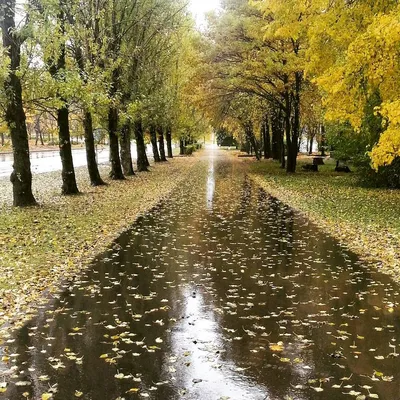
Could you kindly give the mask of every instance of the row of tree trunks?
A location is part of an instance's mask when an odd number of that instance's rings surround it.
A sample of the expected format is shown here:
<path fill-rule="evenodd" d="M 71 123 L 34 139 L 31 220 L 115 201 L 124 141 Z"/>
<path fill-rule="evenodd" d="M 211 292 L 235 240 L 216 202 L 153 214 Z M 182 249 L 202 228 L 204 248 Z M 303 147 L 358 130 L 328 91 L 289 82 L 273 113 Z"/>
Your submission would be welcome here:
<path fill-rule="evenodd" d="M 246 138 L 252 149 L 254 149 L 255 155 L 257 160 L 260 160 L 260 156 L 259 147 L 254 133 L 252 121 L 247 121 L 244 123 L 244 127 Z"/>
<path fill-rule="evenodd" d="M 21 41 L 15 33 L 15 0 L 5 0 L 5 7 L 3 7 L 3 19 L 1 24 L 3 45 L 6 54 L 9 58 L 10 62 L 8 78 L 5 81 L 4 86 L 7 103 L 5 113 L 5 118 L 10 132 L 12 144 L 14 161 L 13 166 L 13 171 L 10 179 L 13 186 L 13 205 L 19 207 L 36 205 L 36 201 L 32 192 L 32 178 L 30 161 L 28 136 L 26 124 L 26 117 L 23 106 L 22 91 L 21 82 L 18 73 L 21 62 Z"/>
<path fill-rule="evenodd" d="M 21 82 L 17 74 L 21 61 L 21 42 L 18 36 L 14 37 L 15 25 L 15 0 L 5 0 L 6 4 L 2 26 L 2 33 L 3 45 L 10 60 L 10 73 L 4 85 L 5 93 L 8 100 L 5 116 L 10 132 L 13 149 L 14 159 L 13 172 L 11 176 L 11 181 L 13 185 L 13 197 L 15 206 L 27 206 L 36 204 L 32 191 L 32 178 L 29 154 L 29 147 L 25 113 L 23 107 Z M 110 175 L 112 179 L 124 179 L 124 175 L 134 175 L 130 143 L 131 139 L 130 124 L 124 124 L 118 141 L 118 110 L 110 106 L 108 118 L 111 170 Z M 57 119 L 60 155 L 62 163 L 62 193 L 66 195 L 79 193 L 76 181 L 72 153 L 69 120 L 69 108 L 66 100 L 59 96 L 62 105 L 57 111 Z M 91 184 L 96 186 L 104 184 L 99 173 L 96 157 L 92 115 L 89 110 L 85 110 L 83 123 L 85 135 L 86 157 Z M 147 158 L 142 122 L 139 120 L 134 123 L 135 138 L 137 143 L 138 165 L 138 171 L 145 171 L 150 164 Z M 61 45 L 58 60 L 49 60 L 49 71 L 54 79 L 59 79 L 60 73 L 66 68 L 66 47 L 65 43 Z M 160 126 L 158 130 L 159 157 L 160 161 L 166 161 L 164 137 L 164 130 Z M 167 127 L 166 136 L 168 157 L 172 159 L 172 138 L 171 129 Z M 82 72 L 84 72 L 83 57 L 79 51 L 74 55 Z M 64 29 L 65 15 L 62 10 L 59 15 L 60 29 Z M 37 140 L 43 140 L 41 132 L 37 130 Z M 118 71 L 115 71 L 114 82 L 118 80 Z M 155 148 L 157 149 L 157 138 L 156 136 Z"/>

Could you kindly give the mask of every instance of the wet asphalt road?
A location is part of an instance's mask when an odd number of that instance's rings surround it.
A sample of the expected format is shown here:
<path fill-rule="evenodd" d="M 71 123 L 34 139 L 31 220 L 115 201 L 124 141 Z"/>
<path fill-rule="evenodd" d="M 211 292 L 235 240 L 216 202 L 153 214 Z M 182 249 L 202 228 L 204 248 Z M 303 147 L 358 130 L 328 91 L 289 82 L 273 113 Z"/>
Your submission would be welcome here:
<path fill-rule="evenodd" d="M 399 289 L 389 278 L 376 273 L 306 220 L 250 183 L 246 175 L 246 165 L 229 157 L 222 151 L 207 151 L 193 171 L 191 177 L 166 200 L 141 218 L 104 253 L 94 260 L 90 269 L 63 287 L 64 291 L 0 349 L 0 371 L 6 386 L 1 399 L 41 399 L 43 395 L 56 399 L 199 399 L 203 400 L 370 399 L 396 400 L 400 398 L 400 364 L 398 342 L 400 335 Z"/>

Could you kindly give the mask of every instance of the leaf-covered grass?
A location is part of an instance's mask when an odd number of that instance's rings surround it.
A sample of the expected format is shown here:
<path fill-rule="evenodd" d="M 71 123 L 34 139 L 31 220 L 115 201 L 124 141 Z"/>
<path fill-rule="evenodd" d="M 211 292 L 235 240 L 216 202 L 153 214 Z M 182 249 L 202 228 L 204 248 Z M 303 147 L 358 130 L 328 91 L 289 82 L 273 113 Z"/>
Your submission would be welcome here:
<path fill-rule="evenodd" d="M 377 189 L 361 187 L 356 174 L 334 173 L 334 162 L 328 161 L 325 166 L 320 166 L 318 173 L 302 171 L 301 167 L 306 161 L 300 159 L 297 174 L 288 174 L 280 168 L 279 164 L 272 161 L 264 160 L 257 163 L 250 163 L 250 175 L 262 186 L 273 195 L 309 216 L 312 220 L 320 225 L 359 254 L 382 265 L 397 278 L 399 277 L 400 259 L 400 191 L 383 189 Z"/>
<path fill-rule="evenodd" d="M 34 186 L 35 194 L 41 206 L 27 209 L 15 209 L 10 206 L 11 188 L 8 180 L 0 180 L 0 305 L 0 326 L 7 321 L 24 320 L 36 310 L 30 306 L 44 298 L 44 294 L 57 293 L 60 281 L 73 277 L 96 254 L 101 251 L 122 231 L 128 228 L 140 214 L 149 209 L 187 177 L 198 157 L 178 158 L 163 164 L 152 167 L 150 173 L 141 173 L 122 182 L 109 182 L 108 186 L 93 188 L 88 184 L 87 174 L 84 168 L 77 169 L 77 179 L 82 194 L 77 196 L 64 197 L 59 194 L 61 185 L 59 171 L 34 176 Z M 108 168 L 103 166 L 101 170 L 103 178 L 107 176 Z"/>

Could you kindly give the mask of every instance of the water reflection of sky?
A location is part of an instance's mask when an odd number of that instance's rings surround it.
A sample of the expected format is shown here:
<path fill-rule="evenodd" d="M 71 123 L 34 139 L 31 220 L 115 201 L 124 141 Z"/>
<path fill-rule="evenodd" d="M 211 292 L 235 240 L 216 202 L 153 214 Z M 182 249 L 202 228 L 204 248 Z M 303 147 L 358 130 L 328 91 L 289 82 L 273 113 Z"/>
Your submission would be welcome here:
<path fill-rule="evenodd" d="M 185 289 L 184 296 L 187 300 L 184 311 L 185 316 L 171 334 L 171 356 L 178 359 L 177 364 L 182 364 L 182 358 L 187 368 L 179 368 L 180 374 L 177 378 L 177 386 L 188 389 L 188 399 L 202 399 L 207 400 L 224 398 L 235 399 L 250 399 L 254 400 L 269 399 L 266 388 L 251 381 L 236 371 L 237 367 L 234 362 L 223 359 L 226 346 L 221 328 L 221 324 L 216 315 L 207 306 L 208 301 L 204 300 L 202 289 L 196 291 Z M 166 368 L 173 367 L 174 364 L 169 364 Z"/>
<path fill-rule="evenodd" d="M 208 210 L 212 210 L 213 206 L 213 202 L 215 190 L 215 179 L 214 162 L 214 158 L 211 158 L 208 172 L 207 183 L 207 208 Z"/>

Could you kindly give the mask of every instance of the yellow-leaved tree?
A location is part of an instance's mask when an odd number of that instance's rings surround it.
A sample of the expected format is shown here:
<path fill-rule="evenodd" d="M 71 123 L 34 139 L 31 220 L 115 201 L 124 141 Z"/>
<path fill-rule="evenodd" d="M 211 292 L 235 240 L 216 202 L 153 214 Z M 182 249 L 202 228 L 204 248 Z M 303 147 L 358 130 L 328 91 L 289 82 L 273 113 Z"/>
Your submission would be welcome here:
<path fill-rule="evenodd" d="M 370 154 L 373 168 L 389 165 L 400 155 L 400 119 L 400 100 L 398 92 L 400 73 L 399 67 L 400 31 L 400 7 L 392 0 L 383 0 L 375 1 L 367 0 L 352 2 L 316 0 L 313 20 L 308 30 L 309 44 L 306 69 L 307 74 L 313 77 L 324 95 L 325 117 L 330 121 L 349 122 L 356 131 L 360 129 L 366 117 L 366 111 L 371 104 L 375 106 L 375 115 L 382 117 L 383 126 L 377 133 L 376 142 Z"/>

